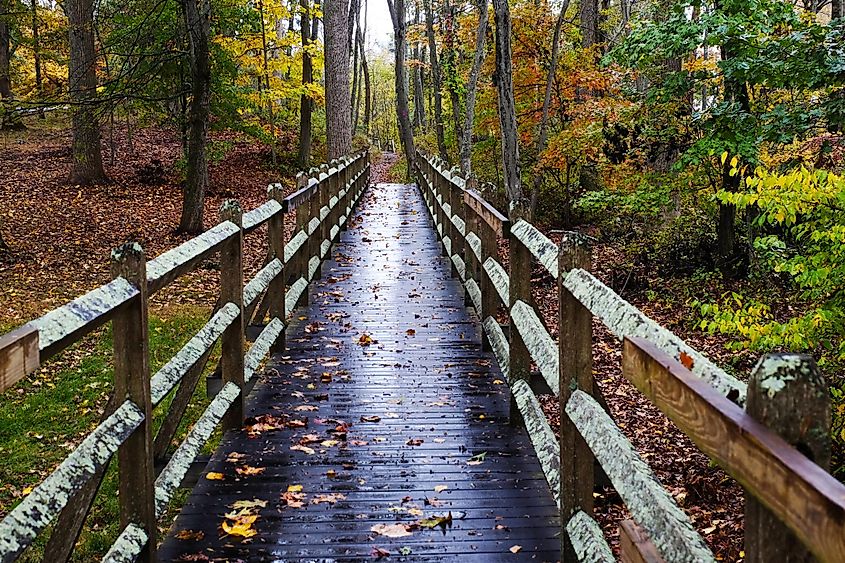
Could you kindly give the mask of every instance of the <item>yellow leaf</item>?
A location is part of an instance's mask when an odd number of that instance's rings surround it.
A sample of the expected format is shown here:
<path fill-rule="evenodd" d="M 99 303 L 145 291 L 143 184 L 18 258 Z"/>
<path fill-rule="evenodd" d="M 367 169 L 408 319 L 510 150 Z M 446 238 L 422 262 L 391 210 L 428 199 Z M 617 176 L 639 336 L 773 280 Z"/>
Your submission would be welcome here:
<path fill-rule="evenodd" d="M 258 516 L 256 515 L 244 515 L 239 517 L 231 523 L 224 521 L 222 525 L 222 529 L 226 534 L 247 538 L 255 536 L 257 532 L 252 526 Z"/>
<path fill-rule="evenodd" d="M 210 472 L 206 474 L 206 479 L 211 480 L 224 480 L 225 478 L 224 474 L 216 472 Z"/>
<path fill-rule="evenodd" d="M 296 485 L 289 485 L 287 488 L 287 492 L 300 492 L 303 490 L 303 486 L 298 484 Z"/>

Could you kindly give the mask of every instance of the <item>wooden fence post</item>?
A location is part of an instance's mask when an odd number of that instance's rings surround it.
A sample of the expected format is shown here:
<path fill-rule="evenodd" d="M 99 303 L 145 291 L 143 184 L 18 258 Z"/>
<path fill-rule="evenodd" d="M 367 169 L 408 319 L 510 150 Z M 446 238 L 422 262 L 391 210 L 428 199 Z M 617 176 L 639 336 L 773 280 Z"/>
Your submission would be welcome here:
<path fill-rule="evenodd" d="M 282 265 L 281 271 L 268 286 L 267 294 L 270 301 L 269 314 L 271 318 L 277 318 L 286 323 L 285 306 L 286 274 L 287 267 L 285 263 L 284 250 L 285 243 L 284 212 L 280 211 L 271 218 L 268 223 L 268 245 L 274 258 L 279 260 Z M 282 184 L 275 183 L 268 186 L 268 196 L 283 206 L 284 194 Z M 282 352 L 285 347 L 285 333 L 283 329 L 271 347 L 271 353 Z"/>
<path fill-rule="evenodd" d="M 227 200 L 222 205 L 220 211 L 220 222 L 231 221 L 241 229 L 220 249 L 220 281 L 221 303 L 231 302 L 238 306 L 240 313 L 232 323 L 226 328 L 221 337 L 221 362 L 223 385 L 230 381 L 240 388 L 241 392 L 232 404 L 222 421 L 223 430 L 236 429 L 240 428 L 243 422 L 244 388 L 244 333 L 243 302 L 243 267 L 242 262 L 243 240 L 242 221 L 243 213 L 240 204 L 235 200 Z"/>
<path fill-rule="evenodd" d="M 746 410 L 754 419 L 768 427 L 826 471 L 830 470 L 831 450 L 830 430 L 831 424 L 830 396 L 828 386 L 811 356 L 794 354 L 770 354 L 760 359 L 754 370 L 748 385 Z M 753 563 L 780 561 L 793 563 L 815 561 L 811 554 L 786 526 L 755 498 L 745 493 L 745 561 Z"/>
<path fill-rule="evenodd" d="M 531 253 L 512 232 L 509 236 L 509 312 L 519 300 L 529 305 L 533 302 L 531 292 L 530 280 L 533 262 L 533 257 Z M 530 381 L 531 369 L 531 359 L 530 354 L 519 332 L 515 327 L 512 317 L 509 313 L 510 332 L 509 345 L 509 358 L 510 378 L 513 382 L 519 379 Z M 528 206 L 526 201 L 513 201 L 510 207 L 510 220 L 512 225 L 528 216 Z M 510 411 L 510 424 L 521 424 L 521 416 L 515 401 L 511 396 Z"/>
<path fill-rule="evenodd" d="M 566 406 L 573 391 L 577 389 L 593 395 L 592 354 L 592 313 L 566 289 L 563 283 L 568 272 L 575 268 L 589 269 L 591 265 L 591 254 L 584 237 L 578 233 L 566 232 L 561 241 L 558 260 L 559 318 L 559 369 L 560 429 L 561 517 L 562 561 L 577 561 L 565 527 L 572 516 L 580 510 L 592 517 L 594 484 L 594 456 L 575 426 L 566 414 Z"/>
<path fill-rule="evenodd" d="M 146 267 L 144 252 L 138 243 L 127 243 L 115 249 L 111 256 L 111 269 L 113 277 L 122 277 L 139 289 L 139 296 L 122 309 L 113 319 L 113 335 L 115 395 L 119 405 L 125 400 L 131 400 L 144 414 L 144 421 L 118 449 L 119 471 L 119 496 L 122 527 L 134 522 L 147 532 L 148 542 L 137 560 L 150 563 L 156 561 L 156 545 L 157 529 L 154 502 L 155 492 L 154 479 L 152 428 L 153 424 L 150 385 L 149 350 L 148 333 Z"/>
<path fill-rule="evenodd" d="M 292 272 L 289 276 L 289 281 L 296 282 L 300 277 L 307 278 L 310 243 L 308 238 L 300 248 L 292 262 L 293 263 Z M 301 204 L 297 206 L 295 211 L 296 217 L 296 232 L 303 231 L 308 236 L 308 228 L 310 201 L 309 204 Z M 297 188 L 303 188 L 309 185 L 310 176 L 305 173 L 300 173 L 297 177 Z M 293 306 L 303 306 L 308 305 L 309 296 L 307 291 L 303 291 L 298 302 Z"/>

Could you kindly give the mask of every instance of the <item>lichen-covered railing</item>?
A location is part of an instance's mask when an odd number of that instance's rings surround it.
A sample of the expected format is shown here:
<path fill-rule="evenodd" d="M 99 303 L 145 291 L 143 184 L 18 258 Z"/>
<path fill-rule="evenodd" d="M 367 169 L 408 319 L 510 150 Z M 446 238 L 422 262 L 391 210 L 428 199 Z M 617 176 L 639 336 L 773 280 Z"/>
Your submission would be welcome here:
<path fill-rule="evenodd" d="M 513 413 L 526 427 L 551 490 L 561 509 L 563 560 L 614 561 L 612 554 L 592 516 L 595 466 L 598 462 L 634 518 L 620 525 L 621 558 L 625 561 L 652 561 L 657 556 L 668 561 L 711 561 L 715 558 L 686 515 L 657 480 L 606 411 L 592 372 L 592 331 L 594 315 L 623 341 L 623 374 L 711 459 L 719 464 L 746 489 L 746 558 L 752 561 L 784 560 L 788 554 L 802 560 L 810 553 L 821 561 L 841 561 L 845 550 L 845 487 L 824 470 L 829 466 L 830 413 L 827 387 L 809 356 L 775 355 L 762 358 L 747 385 L 723 371 L 673 333 L 656 323 L 589 273 L 591 258 L 585 239 L 576 233 L 566 233 L 558 246 L 526 220 L 523 206 L 512 205 L 509 220 L 486 203 L 459 174 L 439 159 L 417 152 L 415 172 L 445 252 L 466 287 L 467 301 L 479 314 L 486 339 L 511 387 Z M 531 288 L 531 270 L 537 262 L 557 281 L 559 296 L 558 338 L 556 343 L 534 306 Z M 557 394 L 561 408 L 560 441 L 556 439 L 535 395 L 535 390 Z M 508 271 L 500 263 L 496 236 L 508 238 Z M 504 310 L 509 321 L 508 335 L 496 318 Z"/>
<path fill-rule="evenodd" d="M 285 319 L 297 305 L 307 300 L 307 283 L 320 273 L 320 265 L 369 181 L 370 164 L 366 150 L 298 175 L 298 191 L 284 198 L 280 184 L 270 185 L 268 202 L 245 214 L 234 199 L 222 204 L 219 225 L 146 263 L 142 247 L 133 242 L 112 251 L 112 281 L 0 338 L 0 393 L 33 372 L 46 360 L 111 320 L 114 346 L 114 393 L 97 428 L 40 484 L 0 522 L 0 562 L 15 561 L 50 523 L 55 523 L 45 548 L 44 561 L 68 561 L 112 455 L 117 454 L 122 532 L 103 559 L 107 561 L 155 560 L 156 525 L 204 444 L 221 421 L 223 430 L 242 427 L 244 395 L 266 355 L 284 348 Z M 220 271 L 220 295 L 211 320 L 169 361 L 152 376 L 149 367 L 147 312 L 149 296 L 219 253 Z M 221 341 L 220 388 L 172 455 L 166 455 L 217 340 Z M 256 276 L 244 286 L 243 259 L 243 236 L 267 224 L 268 260 Z M 153 437 L 152 412 L 170 393 L 174 395 L 158 433 Z M 296 231 L 290 242 L 284 244 L 284 216 L 292 210 L 296 213 Z M 251 323 L 264 327 L 244 354 L 245 327 Z"/>

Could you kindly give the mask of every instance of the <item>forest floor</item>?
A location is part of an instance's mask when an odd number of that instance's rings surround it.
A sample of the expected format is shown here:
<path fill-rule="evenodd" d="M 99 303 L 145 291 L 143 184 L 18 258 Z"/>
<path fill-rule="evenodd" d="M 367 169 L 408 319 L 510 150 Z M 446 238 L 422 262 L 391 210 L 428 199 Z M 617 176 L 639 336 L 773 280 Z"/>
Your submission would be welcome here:
<path fill-rule="evenodd" d="M 0 179 L 0 229 L 12 251 L 0 251 L 0 333 L 21 324 L 109 280 L 109 250 L 128 240 L 138 240 L 151 258 L 191 237 L 175 232 L 181 204 L 178 169 L 181 151 L 178 136 L 172 129 L 154 126 L 135 130 L 131 151 L 125 129 L 117 131 L 113 163 L 108 150 L 105 155 L 110 184 L 80 188 L 66 182 L 70 164 L 69 137 L 65 122 L 50 119 L 45 123 L 33 121 L 28 131 L 0 138 L 0 157 L 6 172 Z M 614 418 L 722 561 L 742 560 L 743 490 L 705 457 L 698 449 L 621 376 L 621 344 L 597 322 L 594 343 L 595 373 Z M 684 281 L 653 279 L 648 291 L 626 291 L 619 286 L 620 249 L 600 245 L 594 252 L 594 273 L 643 311 L 720 364 L 731 363 L 739 373 L 748 373 L 757 355 L 728 353 L 724 339 L 692 329 L 686 317 Z M 246 211 L 266 201 L 266 184 L 280 181 L 289 191 L 294 188 L 293 174 L 272 172 L 267 150 L 232 133 L 213 133 L 213 141 L 228 150 L 210 169 L 211 184 L 205 207 L 205 226 L 214 225 L 220 203 L 227 198 L 237 198 Z M 216 293 L 217 274 L 213 263 L 156 294 L 151 311 L 161 343 L 160 354 L 165 359 L 193 325 L 186 315 L 201 319 L 209 311 Z M 17 411 L 44 388 L 61 386 L 61 377 L 51 374 L 72 373 L 77 380 L 92 368 L 99 376 L 97 385 L 108 385 L 105 362 L 91 368 L 84 363 L 87 350 L 96 349 L 103 358 L 108 356 L 107 336 L 87 341 L 57 361 L 33 379 L 35 387 L 19 387 L 12 406 Z M 28 430 L 14 448 L 31 451 L 24 465 L 3 467 L 4 473 L 23 471 L 23 477 L 6 479 L 0 490 L 0 515 L 50 468 L 43 463 L 45 433 Z M 538 269 L 534 274 L 535 298 L 554 337 L 556 333 L 557 296 L 553 280 Z M 619 497 L 609 489 L 596 498 L 598 517 L 610 539 L 618 541 L 617 523 L 627 516 Z M 245 240 L 247 270 L 255 271 L 263 258 L 264 234 L 253 234 Z M 397 181 L 396 154 L 387 154 L 374 166 L 373 181 Z M 80 407 L 94 412 L 103 405 L 96 385 L 85 395 Z M 557 429 L 558 401 L 545 396 L 542 401 L 553 427 Z M 63 452 L 75 439 L 56 435 L 51 447 Z M 4 433 L 0 431 L 0 454 L 4 449 Z M 84 435 L 88 425 L 81 425 L 77 432 Z M 53 416 L 42 424 L 57 423 Z"/>

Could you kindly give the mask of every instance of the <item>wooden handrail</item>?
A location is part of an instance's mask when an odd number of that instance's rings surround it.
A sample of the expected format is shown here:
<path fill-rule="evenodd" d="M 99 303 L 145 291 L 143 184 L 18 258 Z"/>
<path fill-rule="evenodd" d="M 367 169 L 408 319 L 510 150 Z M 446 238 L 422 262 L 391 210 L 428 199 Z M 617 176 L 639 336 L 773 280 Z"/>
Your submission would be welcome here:
<path fill-rule="evenodd" d="M 58 515 L 63 525 L 54 529 L 46 551 L 51 561 L 68 560 L 109 458 L 118 453 L 122 532 L 107 555 L 121 560 L 155 560 L 156 521 L 192 462 L 219 422 L 226 428 L 239 428 L 243 421 L 242 404 L 245 387 L 268 352 L 279 350 L 284 341 L 285 318 L 306 291 L 307 283 L 319 273 L 319 265 L 344 226 L 369 181 L 369 156 L 366 150 L 332 163 L 331 174 L 317 169 L 317 177 L 305 178 L 312 191 L 294 194 L 289 205 L 278 184 L 270 185 L 268 202 L 244 215 L 234 200 L 224 204 L 219 225 L 146 263 L 139 244 L 124 245 L 113 253 L 114 280 L 0 338 L 0 393 L 38 368 L 39 364 L 107 322 L 115 321 L 115 388 L 118 395 L 129 399 L 119 406 L 110 401 L 113 410 L 67 459 L 0 522 L 0 561 L 14 561 Z M 199 263 L 218 251 L 221 255 L 221 293 L 213 318 L 151 379 L 148 366 L 147 309 L 149 295 L 196 268 Z M 224 385 L 153 483 L 155 457 L 166 450 L 216 340 L 222 340 L 221 360 Z M 242 236 L 267 223 L 269 259 L 251 282 L 243 283 Z M 246 353 L 243 348 L 244 328 L 256 309 L 270 312 L 271 319 Z M 152 409 L 178 385 L 176 396 L 154 445 L 152 433 Z M 297 209 L 298 224 L 312 226 L 298 233 L 289 245 L 283 244 L 284 209 Z M 258 306 L 262 293 L 267 307 Z"/>
<path fill-rule="evenodd" d="M 750 505 L 756 499 L 766 510 L 754 512 L 756 530 L 746 526 L 746 538 L 764 535 L 746 544 L 757 554 L 774 553 L 768 544 L 780 545 L 791 540 L 767 541 L 767 529 L 778 535 L 794 534 L 819 561 L 839 561 L 845 551 L 845 486 L 778 435 L 742 410 L 749 388 L 613 292 L 589 273 L 590 257 L 584 237 L 567 233 L 559 247 L 526 220 L 518 203 L 513 207 L 510 230 L 496 228 L 498 219 L 487 220 L 493 209 L 441 160 L 418 152 L 414 166 L 422 193 L 443 243 L 444 254 L 452 261 L 454 275 L 460 276 L 470 297 L 467 303 L 479 309 L 485 336 L 485 345 L 489 345 L 508 380 L 515 400 L 511 415 L 523 419 L 549 483 L 561 507 L 563 557 L 606 558 L 608 551 L 591 518 L 595 455 L 610 464 L 604 442 L 591 435 L 592 450 L 583 439 L 586 404 L 596 417 L 600 403 L 588 398 L 597 391 L 592 374 L 592 320 L 593 314 L 624 342 L 624 372 L 631 382 L 709 456 L 745 487 Z M 548 425 L 528 384 L 531 364 L 537 365 L 546 380 L 557 376 L 558 384 L 548 386 L 560 395 L 562 417 L 559 463 L 551 463 Z M 536 260 L 557 280 L 559 293 L 558 343 L 554 341 L 531 303 L 530 272 Z M 784 381 L 814 380 L 810 395 L 827 398 L 826 384 L 793 359 L 767 358 L 757 370 L 784 370 Z M 665 542 L 650 543 L 653 538 L 666 537 L 659 519 L 637 523 L 651 526 L 648 541 L 639 547 L 657 550 L 665 560 L 679 560 L 679 552 Z M 509 272 L 498 261 L 496 245 L 484 244 L 482 229 L 509 238 Z M 823 421 L 825 406 L 819 415 L 814 414 L 813 440 L 830 440 Z M 510 312 L 508 337 L 496 319 L 496 310 L 502 306 Z M 614 433 L 619 446 L 633 450 L 621 433 Z M 462 194 L 464 207 L 455 206 L 455 194 Z M 768 520 L 787 525 L 783 533 Z M 673 544 L 686 550 L 688 541 Z M 641 506 L 633 511 L 645 519 Z"/>

